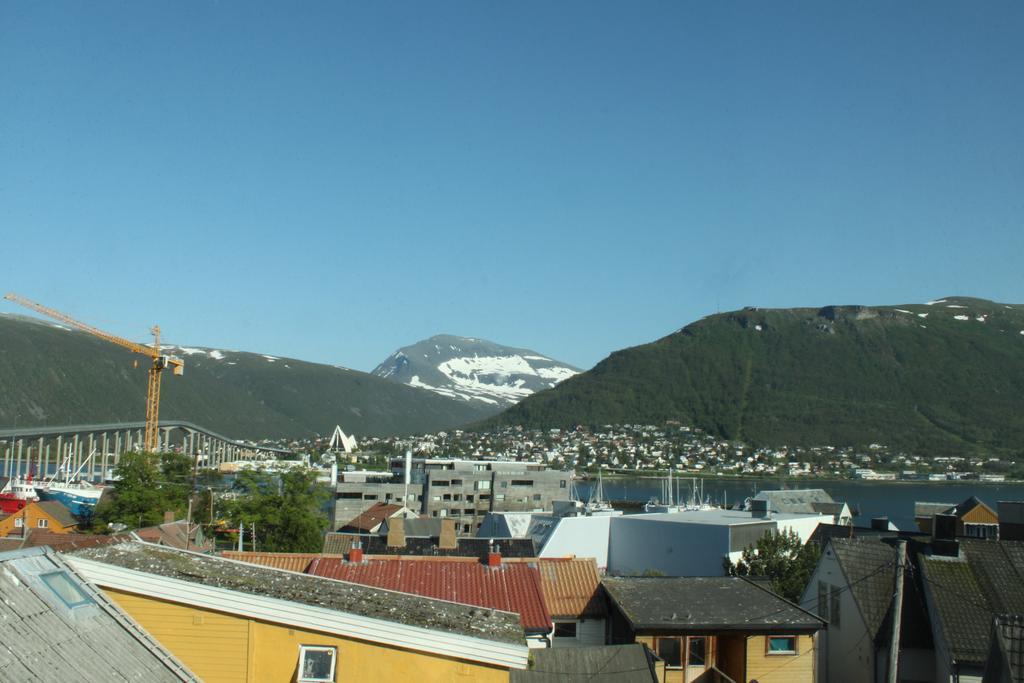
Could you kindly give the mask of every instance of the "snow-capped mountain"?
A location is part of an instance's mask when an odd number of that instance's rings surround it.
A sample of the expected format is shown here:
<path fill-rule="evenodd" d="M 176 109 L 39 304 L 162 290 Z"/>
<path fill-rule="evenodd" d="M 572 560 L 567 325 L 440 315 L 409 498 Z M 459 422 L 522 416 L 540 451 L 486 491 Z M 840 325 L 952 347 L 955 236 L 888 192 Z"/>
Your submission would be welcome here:
<path fill-rule="evenodd" d="M 551 388 L 560 382 L 579 373 L 579 369 L 530 350 L 507 347 L 486 340 L 446 335 L 438 335 L 398 350 L 372 371 L 374 375 L 411 386 L 426 389 L 450 398 L 482 403 L 499 408 L 507 407 L 536 392 Z"/>

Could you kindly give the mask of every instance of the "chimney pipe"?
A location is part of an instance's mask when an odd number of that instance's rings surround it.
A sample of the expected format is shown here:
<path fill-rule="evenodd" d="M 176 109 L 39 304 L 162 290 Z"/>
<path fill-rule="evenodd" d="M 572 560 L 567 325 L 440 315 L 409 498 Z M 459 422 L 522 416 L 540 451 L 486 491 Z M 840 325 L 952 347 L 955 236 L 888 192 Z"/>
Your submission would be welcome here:
<path fill-rule="evenodd" d="M 488 551 L 487 562 L 487 566 L 493 568 L 501 566 L 502 558 L 500 551 L 500 546 L 494 546 Z"/>
<path fill-rule="evenodd" d="M 359 541 L 355 541 L 350 549 L 348 556 L 348 561 L 351 563 L 362 563 L 364 558 L 363 555 L 363 550 Z"/>

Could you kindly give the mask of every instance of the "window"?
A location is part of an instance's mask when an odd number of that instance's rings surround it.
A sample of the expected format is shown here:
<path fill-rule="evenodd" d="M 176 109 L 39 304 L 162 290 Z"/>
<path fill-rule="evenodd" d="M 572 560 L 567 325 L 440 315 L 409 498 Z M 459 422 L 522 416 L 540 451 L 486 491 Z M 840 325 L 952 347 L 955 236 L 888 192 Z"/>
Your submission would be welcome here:
<path fill-rule="evenodd" d="M 687 662 L 688 666 L 697 666 L 704 667 L 706 654 L 706 639 L 703 637 L 690 637 L 688 640 L 688 653 Z"/>
<path fill-rule="evenodd" d="M 655 638 L 655 645 L 658 656 L 665 662 L 666 667 L 681 668 L 681 642 L 679 638 Z"/>
<path fill-rule="evenodd" d="M 541 501 L 542 497 L 541 494 L 534 494 L 533 496 L 533 500 L 536 501 Z"/>
<path fill-rule="evenodd" d="M 20 528 L 24 527 L 24 518 L 22 517 L 17 517 L 14 524 L 16 528 Z"/>
<path fill-rule="evenodd" d="M 432 482 L 432 485 L 436 487 L 448 487 L 450 483 L 449 481 L 445 480 L 438 480 L 440 481 L 436 481 Z"/>
<path fill-rule="evenodd" d="M 476 482 L 476 490 L 490 490 L 491 486 L 491 482 L 488 480 L 481 480 Z"/>
<path fill-rule="evenodd" d="M 64 570 L 39 575 L 39 577 L 45 584 L 66 606 L 73 608 L 93 603 L 92 598 L 83 591 L 70 577 Z"/>
<path fill-rule="evenodd" d="M 507 488 L 508 486 L 508 481 L 502 481 L 501 483 L 501 487 L 503 488 Z"/>
<path fill-rule="evenodd" d="M 511 485 L 515 487 L 531 487 L 535 484 L 533 480 L 512 480 Z"/>
<path fill-rule="evenodd" d="M 467 494 L 466 497 L 466 501 L 471 503 L 474 502 L 474 498 L 473 494 Z"/>
<path fill-rule="evenodd" d="M 567 487 L 567 481 L 565 480 L 560 480 L 559 484 L 559 488 L 563 488 L 563 489 Z"/>
<path fill-rule="evenodd" d="M 769 636 L 767 639 L 767 654 L 772 655 L 791 655 L 796 654 L 796 636 Z"/>
<path fill-rule="evenodd" d="M 577 622 L 556 622 L 554 625 L 554 638 L 577 638 Z"/>
<path fill-rule="evenodd" d="M 503 494 L 496 494 L 495 500 L 498 501 L 504 501 L 505 497 L 505 495 Z"/>
<path fill-rule="evenodd" d="M 44 518 L 41 518 L 37 520 L 37 527 L 40 528 L 44 528 L 42 529 L 48 528 L 48 520 Z"/>
<path fill-rule="evenodd" d="M 830 587 L 831 593 L 830 607 L 831 617 L 831 625 L 840 626 L 840 606 L 841 592 L 839 587 L 834 586 Z"/>
<path fill-rule="evenodd" d="M 464 485 L 462 480 L 456 480 L 458 479 L 454 480 L 451 480 L 451 486 L 455 487 L 456 486 L 460 486 Z"/>
<path fill-rule="evenodd" d="M 343 499 L 362 499 L 362 493 L 358 491 L 353 491 L 351 492 L 342 492 L 338 494 L 338 498 Z"/>
<path fill-rule="evenodd" d="M 298 683 L 332 683 L 335 679 L 335 670 L 337 649 L 333 647 L 313 646 L 302 645 L 300 649 L 299 674 Z"/>
<path fill-rule="evenodd" d="M 707 644 L 707 638 L 702 636 L 682 637 L 674 637 L 655 638 L 655 646 L 658 655 L 665 663 L 667 668 L 682 668 L 684 660 L 687 666 L 706 668 Z"/>

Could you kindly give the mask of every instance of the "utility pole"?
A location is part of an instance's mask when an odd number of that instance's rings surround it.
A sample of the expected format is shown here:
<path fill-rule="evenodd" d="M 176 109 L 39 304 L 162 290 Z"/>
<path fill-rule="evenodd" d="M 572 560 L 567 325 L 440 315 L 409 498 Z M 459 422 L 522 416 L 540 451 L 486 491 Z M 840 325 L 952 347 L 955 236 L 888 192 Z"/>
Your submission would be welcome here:
<path fill-rule="evenodd" d="M 897 683 L 899 647 L 901 624 L 904 579 L 906 558 L 906 540 L 899 540 L 897 548 L 897 570 L 895 574 L 895 590 L 894 595 L 892 629 L 889 651 L 889 659 L 887 677 L 887 683 Z"/>

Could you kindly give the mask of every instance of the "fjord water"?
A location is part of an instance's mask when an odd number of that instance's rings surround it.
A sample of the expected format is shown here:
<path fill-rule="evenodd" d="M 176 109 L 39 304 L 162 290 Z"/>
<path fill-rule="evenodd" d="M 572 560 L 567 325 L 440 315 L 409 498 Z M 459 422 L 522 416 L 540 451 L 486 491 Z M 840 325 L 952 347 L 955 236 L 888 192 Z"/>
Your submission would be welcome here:
<path fill-rule="evenodd" d="M 822 488 L 837 501 L 846 501 L 857 513 L 856 524 L 868 526 L 872 518 L 886 516 L 901 530 L 914 530 L 914 503 L 918 501 L 959 503 L 974 495 L 996 510 L 999 500 L 1024 500 L 1024 482 L 992 484 L 973 481 L 939 482 L 892 482 L 833 480 L 722 479 L 715 477 L 702 477 L 704 497 L 713 504 L 741 502 L 761 490 Z M 605 478 L 603 484 L 605 499 L 613 501 L 628 501 L 642 503 L 662 495 L 662 478 Z M 680 499 L 685 502 L 689 498 L 692 485 L 690 479 L 681 477 L 678 481 Z M 586 501 L 593 482 L 577 482 L 577 489 L 581 498 Z"/>

